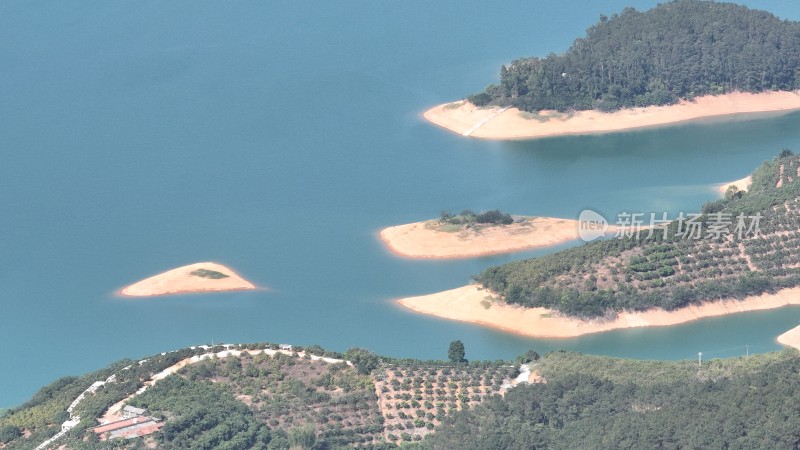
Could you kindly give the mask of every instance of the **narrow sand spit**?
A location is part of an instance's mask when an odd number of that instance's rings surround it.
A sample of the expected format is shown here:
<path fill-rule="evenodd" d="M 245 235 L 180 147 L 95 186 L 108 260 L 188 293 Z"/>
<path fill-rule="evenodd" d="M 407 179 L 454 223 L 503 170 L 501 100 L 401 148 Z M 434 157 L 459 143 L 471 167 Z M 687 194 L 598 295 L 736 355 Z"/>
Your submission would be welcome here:
<path fill-rule="evenodd" d="M 550 246 L 579 239 L 577 220 L 543 217 L 531 217 L 524 221 L 506 225 L 480 226 L 452 232 L 440 231 L 437 220 L 432 220 L 389 227 L 380 231 L 380 237 L 392 252 L 401 256 L 415 258 L 465 258 L 526 250 Z M 609 230 L 614 231 L 613 225 Z"/>
<path fill-rule="evenodd" d="M 120 295 L 137 297 L 185 293 L 218 292 L 223 291 L 246 290 L 255 289 L 255 285 L 239 276 L 232 270 L 220 264 L 209 262 L 203 262 L 180 267 L 148 278 L 126 287 L 120 291 Z"/>
<path fill-rule="evenodd" d="M 496 107 L 480 108 L 465 101 L 455 102 L 436 106 L 426 111 L 423 115 L 430 122 L 459 134 L 488 139 L 524 139 L 563 135 L 602 133 L 663 125 L 698 119 L 739 114 L 788 112 L 800 109 L 800 91 L 771 91 L 757 94 L 737 92 L 722 95 L 698 97 L 692 101 L 684 100 L 675 105 L 624 109 L 616 112 L 606 113 L 594 110 L 560 113 L 552 111 L 543 111 L 536 114 L 525 113 L 513 107 L 503 111 Z"/>
<path fill-rule="evenodd" d="M 429 295 L 399 299 L 399 304 L 414 311 L 442 318 L 478 324 L 520 335 L 541 338 L 567 338 L 618 329 L 642 327 L 675 325 L 703 318 L 759 310 L 771 309 L 789 305 L 800 305 L 800 287 L 784 289 L 776 293 L 748 297 L 742 300 L 729 300 L 706 303 L 673 311 L 657 309 L 641 312 L 622 312 L 613 320 L 584 320 L 563 316 L 559 312 L 543 308 L 525 308 L 507 304 L 499 300 L 495 294 L 475 284 Z M 795 329 L 791 339 L 799 338 L 793 342 L 800 344 L 800 330 Z"/>

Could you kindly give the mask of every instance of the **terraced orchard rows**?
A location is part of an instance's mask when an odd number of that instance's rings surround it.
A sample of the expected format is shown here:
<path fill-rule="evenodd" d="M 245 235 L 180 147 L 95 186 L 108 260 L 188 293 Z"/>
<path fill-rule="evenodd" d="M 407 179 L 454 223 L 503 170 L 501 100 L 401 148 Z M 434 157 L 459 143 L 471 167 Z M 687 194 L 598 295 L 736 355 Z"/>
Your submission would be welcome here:
<path fill-rule="evenodd" d="M 698 213 L 687 212 L 682 217 L 660 227 L 636 233 L 631 225 L 621 237 L 591 243 L 546 256 L 490 268 L 475 278 L 485 286 L 503 295 L 507 302 L 529 306 L 545 306 L 576 317 L 611 316 L 622 310 L 675 309 L 701 302 L 743 297 L 800 285 L 800 159 L 785 150 L 780 156 L 763 164 L 753 175 L 749 191 L 729 190 L 722 199 L 706 203 Z"/>
<path fill-rule="evenodd" d="M 386 439 L 392 442 L 419 440 L 450 415 L 457 411 L 468 408 L 483 401 L 490 395 L 503 394 L 510 385 L 509 381 L 517 375 L 517 368 L 503 363 L 467 366 L 435 366 L 429 367 L 410 365 L 396 365 L 380 371 L 375 377 L 375 386 L 384 420 Z"/>
<path fill-rule="evenodd" d="M 0 448 L 34 448 L 57 433 L 69 415 L 66 410 L 79 393 L 84 396 L 77 411 L 81 421 L 50 445 L 70 448 L 136 448 L 153 447 L 197 449 L 204 448 L 269 449 L 358 447 L 369 448 L 393 448 L 402 442 L 418 441 L 453 413 L 473 407 L 491 395 L 504 394 L 517 374 L 517 366 L 505 361 L 456 364 L 435 361 L 397 360 L 379 357 L 363 349 L 352 349 L 343 355 L 314 346 L 306 350 L 294 346 L 294 350 L 280 349 L 275 343 L 209 347 L 205 346 L 165 353 L 140 361 L 123 361 L 101 371 L 79 378 L 65 378 L 45 388 L 29 402 L 0 417 Z M 102 419 L 112 423 L 126 422 L 111 412 L 126 405 L 142 408 L 160 429 L 149 435 L 99 444 L 107 435 L 93 431 Z M 87 391 L 99 379 L 113 380 Z"/>

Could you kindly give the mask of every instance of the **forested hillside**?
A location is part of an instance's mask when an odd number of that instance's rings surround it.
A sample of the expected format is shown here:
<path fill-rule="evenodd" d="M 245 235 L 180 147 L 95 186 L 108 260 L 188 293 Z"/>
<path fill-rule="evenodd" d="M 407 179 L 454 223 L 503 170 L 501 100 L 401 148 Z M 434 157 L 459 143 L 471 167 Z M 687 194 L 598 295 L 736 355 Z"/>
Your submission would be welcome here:
<path fill-rule="evenodd" d="M 126 360 L 82 377 L 65 377 L 44 388 L 29 401 L 0 415 L 0 448 L 33 449 L 56 434 L 70 418 L 79 418 L 75 427 L 57 438 L 48 448 L 63 446 L 70 449 L 141 448 L 191 449 L 314 449 L 357 448 L 381 449 L 419 442 L 451 415 L 470 408 L 508 389 L 510 380 L 517 376 L 518 366 L 508 361 L 485 362 L 400 360 L 378 356 L 364 349 L 352 349 L 344 354 L 326 351 L 318 346 L 279 351 L 277 344 L 259 344 L 192 348 L 157 355 L 138 362 Z M 146 410 L 141 419 L 160 425 L 160 430 L 123 440 L 94 430 L 101 423 L 125 423 L 123 415 L 114 412 L 114 406 L 122 404 Z M 108 380 L 94 391 L 86 391 L 98 380 Z"/>
<path fill-rule="evenodd" d="M 470 448 L 474 450 L 571 449 L 792 449 L 800 447 L 800 417 L 797 413 L 800 396 L 800 354 L 792 349 L 780 353 L 711 361 L 699 368 L 696 362 L 665 362 L 624 360 L 567 353 L 552 353 L 543 358 L 538 366 L 548 383 L 516 387 L 503 398 L 497 397 L 473 409 L 456 414 L 423 442 L 423 448 L 443 450 Z"/>
<path fill-rule="evenodd" d="M 461 362 L 403 360 L 381 357 L 359 348 L 347 352 L 354 364 L 315 357 L 312 352 L 344 357 L 317 348 L 299 352 L 273 352 L 271 343 L 255 345 L 195 348 L 153 356 L 142 363 L 127 360 L 86 376 L 64 378 L 41 390 L 32 400 L 0 417 L 0 449 L 32 449 L 58 430 L 70 401 L 96 379 L 117 375 L 121 383 L 112 382 L 85 399 L 79 411 L 83 422 L 47 448 L 92 449 L 128 448 L 201 449 L 282 449 L 315 450 L 357 448 L 459 449 L 696 448 L 796 448 L 800 440 L 800 417 L 797 412 L 800 395 L 800 354 L 795 350 L 712 361 L 640 361 L 554 351 L 542 357 L 531 350 L 514 362 Z M 130 405 L 141 407 L 165 425 L 150 436 L 100 441 L 91 429 L 109 405 L 125 397 Z M 198 358 L 139 394 L 133 394 L 152 373 L 189 355 L 200 356 L 211 350 L 215 356 Z M 518 363 L 527 363 L 532 372 L 529 383 L 510 388 L 507 381 L 517 375 Z"/>
<path fill-rule="evenodd" d="M 468 97 L 470 101 L 480 106 L 488 104 L 516 106 L 525 111 L 598 109 L 608 111 L 627 107 L 668 104 L 706 94 L 720 94 L 733 91 L 760 92 L 771 90 L 794 90 L 800 88 L 800 23 L 780 20 L 768 12 L 752 10 L 740 5 L 693 0 L 676 0 L 643 12 L 630 8 L 609 18 L 604 16 L 563 54 L 518 59 L 501 68 L 499 85 L 490 85 L 485 92 Z"/>
<path fill-rule="evenodd" d="M 515 262 L 489 268 L 475 278 L 484 286 L 502 295 L 506 302 L 524 306 L 552 308 L 569 315 L 584 317 L 611 316 L 622 310 L 640 311 L 655 308 L 671 310 L 707 301 L 743 297 L 800 285 L 800 159 L 786 149 L 780 156 L 764 163 L 752 176 L 752 185 L 747 192 L 729 191 L 724 198 L 704 205 L 693 226 L 688 219 L 672 222 L 667 230 L 645 231 L 628 236 L 600 241 L 537 258 Z"/>

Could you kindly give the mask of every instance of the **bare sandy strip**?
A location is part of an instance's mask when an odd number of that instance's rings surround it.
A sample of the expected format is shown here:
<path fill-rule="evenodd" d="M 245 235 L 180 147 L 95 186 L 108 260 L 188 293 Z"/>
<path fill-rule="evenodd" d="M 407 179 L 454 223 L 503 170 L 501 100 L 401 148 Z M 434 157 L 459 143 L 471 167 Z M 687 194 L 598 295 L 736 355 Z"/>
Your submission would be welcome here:
<path fill-rule="evenodd" d="M 480 226 L 453 232 L 438 231 L 438 219 L 389 227 L 380 231 L 380 237 L 392 252 L 401 256 L 415 258 L 464 258 L 534 249 L 550 246 L 578 239 L 578 220 L 543 217 L 530 217 L 525 221 L 506 225 Z M 610 225 L 609 232 L 613 232 L 616 228 Z"/>
<path fill-rule="evenodd" d="M 676 105 L 630 108 L 610 113 L 593 110 L 562 113 L 551 111 L 542 111 L 536 116 L 513 107 L 499 113 L 500 107 L 480 108 L 465 101 L 456 102 L 435 106 L 422 115 L 432 123 L 459 134 L 480 138 L 489 139 L 524 139 L 563 135 L 603 133 L 670 124 L 697 119 L 729 115 L 773 112 L 789 112 L 800 108 L 800 91 L 773 91 L 757 94 L 738 92 L 723 95 L 698 97 L 692 101 L 682 101 Z"/>
<path fill-rule="evenodd" d="M 740 191 L 747 191 L 752 183 L 752 176 L 750 175 L 746 177 L 735 181 L 723 183 L 718 186 L 718 191 L 724 195 L 730 187 L 734 186 Z"/>
<path fill-rule="evenodd" d="M 800 350 L 800 325 L 786 332 L 777 337 L 777 342 L 786 346 L 789 346 Z"/>
<path fill-rule="evenodd" d="M 126 287 L 120 291 L 120 295 L 136 297 L 165 295 L 170 294 L 212 292 L 244 290 L 251 290 L 257 288 L 253 284 L 239 276 L 232 270 L 220 264 L 209 262 L 203 262 L 177 268 L 148 278 Z M 197 270 L 202 270 L 224 274 L 225 278 L 211 278 L 197 275 Z"/>
<path fill-rule="evenodd" d="M 703 318 L 751 311 L 777 308 L 788 305 L 800 305 L 800 287 L 784 289 L 776 293 L 748 297 L 742 300 L 729 300 L 706 303 L 673 311 L 658 309 L 641 312 L 622 312 L 613 320 L 585 320 L 564 316 L 558 312 L 544 308 L 526 308 L 510 305 L 498 300 L 496 295 L 475 284 L 443 292 L 398 300 L 399 304 L 414 311 L 442 318 L 478 324 L 521 335 L 539 338 L 567 338 L 619 329 L 643 327 L 675 325 Z M 795 337 L 800 338 L 800 330 Z M 800 339 L 794 342 L 800 344 Z"/>

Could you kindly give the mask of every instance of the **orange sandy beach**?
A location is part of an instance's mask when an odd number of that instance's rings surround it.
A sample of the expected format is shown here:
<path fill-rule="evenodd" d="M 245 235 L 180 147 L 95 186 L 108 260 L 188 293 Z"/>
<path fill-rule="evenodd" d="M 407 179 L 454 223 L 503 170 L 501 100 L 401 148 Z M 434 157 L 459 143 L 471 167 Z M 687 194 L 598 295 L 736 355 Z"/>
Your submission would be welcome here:
<path fill-rule="evenodd" d="M 438 220 L 432 220 L 389 227 L 380 231 L 380 237 L 390 250 L 400 256 L 414 258 L 464 258 L 520 251 L 550 246 L 578 239 L 578 224 L 577 220 L 543 217 L 531 217 L 524 221 L 511 224 L 469 228 L 451 232 L 438 230 Z M 609 227 L 612 232 L 614 227 Z"/>
<path fill-rule="evenodd" d="M 746 177 L 739 180 L 721 184 L 719 185 L 718 189 L 720 193 L 725 194 L 730 187 L 734 186 L 740 191 L 747 191 L 752 183 L 752 176 L 750 175 Z"/>
<path fill-rule="evenodd" d="M 209 262 L 202 262 L 181 267 L 153 276 L 121 289 L 120 294 L 124 296 L 136 297 L 153 296 L 172 294 L 229 291 L 242 290 L 251 290 L 257 287 L 241 277 L 232 270 L 220 264 Z M 203 276 L 199 271 L 204 271 L 218 273 L 225 277 L 215 278 Z"/>
<path fill-rule="evenodd" d="M 506 304 L 499 300 L 496 295 L 475 284 L 429 295 L 399 299 L 399 304 L 414 311 L 442 318 L 477 324 L 520 335 L 538 338 L 568 338 L 619 329 L 643 327 L 676 325 L 698 319 L 742 312 L 777 308 L 789 305 L 800 305 L 800 287 L 781 290 L 776 293 L 748 297 L 742 300 L 730 300 L 707 303 L 671 311 L 658 309 L 641 312 L 622 312 L 614 319 L 582 320 L 564 316 L 558 312 L 544 308 L 525 308 Z M 800 346 L 800 330 L 794 329 L 795 333 L 780 342 L 787 345 Z"/>
<path fill-rule="evenodd" d="M 800 350 L 800 325 L 778 336 L 776 340 L 781 344 L 795 348 Z"/>
<path fill-rule="evenodd" d="M 465 136 L 488 139 L 525 139 L 564 135 L 603 133 L 670 124 L 698 119 L 739 114 L 788 112 L 800 109 L 800 92 L 773 91 L 757 94 L 738 92 L 723 95 L 698 97 L 692 101 L 682 101 L 676 105 L 630 108 L 610 113 L 593 110 L 564 113 L 545 111 L 534 114 L 523 112 L 515 108 L 479 108 L 465 101 L 455 102 L 436 106 L 423 113 L 425 119 L 441 127 Z"/>

